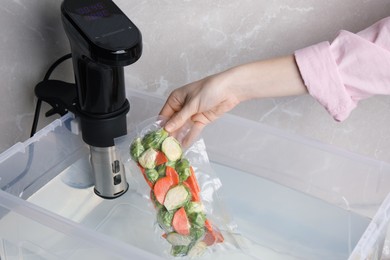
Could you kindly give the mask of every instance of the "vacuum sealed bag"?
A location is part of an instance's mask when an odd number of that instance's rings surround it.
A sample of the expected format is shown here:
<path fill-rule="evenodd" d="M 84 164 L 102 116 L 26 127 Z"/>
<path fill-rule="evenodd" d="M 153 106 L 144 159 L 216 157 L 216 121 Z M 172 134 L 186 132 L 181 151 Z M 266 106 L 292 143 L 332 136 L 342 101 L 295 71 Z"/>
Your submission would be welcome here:
<path fill-rule="evenodd" d="M 188 148 L 183 149 L 180 140 L 186 133 L 185 128 L 172 136 L 163 129 L 164 122 L 162 118 L 154 117 L 138 125 L 136 131 L 115 140 L 116 145 L 119 150 L 123 162 L 131 169 L 129 181 L 132 190 L 142 195 L 145 199 L 145 203 L 149 203 L 156 216 L 155 221 L 155 229 L 156 237 L 166 244 L 167 249 L 165 254 L 173 257 L 184 256 L 192 258 L 201 256 L 207 252 L 212 254 L 233 249 L 239 249 L 237 241 L 237 228 L 226 211 L 218 193 L 223 185 L 212 169 L 210 164 L 203 139 L 199 138 Z"/>

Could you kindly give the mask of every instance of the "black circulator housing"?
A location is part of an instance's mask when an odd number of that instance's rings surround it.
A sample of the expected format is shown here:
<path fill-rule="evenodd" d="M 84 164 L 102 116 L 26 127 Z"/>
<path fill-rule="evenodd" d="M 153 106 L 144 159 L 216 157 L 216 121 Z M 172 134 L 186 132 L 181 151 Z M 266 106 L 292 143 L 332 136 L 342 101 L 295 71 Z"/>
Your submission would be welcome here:
<path fill-rule="evenodd" d="M 115 145 L 113 139 L 126 133 L 126 115 L 129 110 L 129 103 L 126 98 L 123 67 L 132 64 L 140 58 L 142 51 L 142 36 L 138 29 L 113 1 L 109 0 L 64 0 L 61 6 L 61 15 L 65 31 L 69 39 L 72 55 L 76 86 L 77 97 L 76 102 L 76 113 L 80 118 L 83 139 L 87 144 L 97 147 L 107 147 Z"/>
<path fill-rule="evenodd" d="M 112 0 L 63 0 L 61 7 L 61 15 L 64 28 L 70 43 L 75 79 L 75 84 L 46 79 L 35 86 L 35 93 L 39 100 L 49 103 L 53 108 L 45 114 L 48 116 L 55 113 L 63 115 L 69 111 L 73 112 L 79 120 L 83 139 L 90 147 L 90 157 L 91 169 L 94 176 L 95 192 L 98 196 L 109 199 L 117 198 L 126 192 L 129 186 L 126 180 L 126 174 L 123 164 L 118 156 L 114 142 L 114 138 L 127 134 L 127 128 L 126 115 L 130 108 L 125 92 L 124 67 L 135 62 L 140 58 L 142 51 L 142 38 L 139 30 Z"/>

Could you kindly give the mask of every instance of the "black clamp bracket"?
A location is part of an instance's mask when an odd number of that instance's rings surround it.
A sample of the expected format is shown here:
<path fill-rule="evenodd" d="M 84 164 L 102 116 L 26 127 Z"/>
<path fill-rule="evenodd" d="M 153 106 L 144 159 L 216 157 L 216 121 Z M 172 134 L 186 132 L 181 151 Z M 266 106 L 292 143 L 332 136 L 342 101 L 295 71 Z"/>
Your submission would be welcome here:
<path fill-rule="evenodd" d="M 58 113 L 61 116 L 65 115 L 69 111 L 75 114 L 77 114 L 76 104 L 77 100 L 77 93 L 76 84 L 69 83 L 57 80 L 44 80 L 36 85 L 35 90 L 35 94 L 38 98 L 52 106 L 52 109 L 46 112 L 44 116 L 48 117 Z"/>
<path fill-rule="evenodd" d="M 63 116 L 69 111 L 79 117 L 81 125 L 83 139 L 87 144 L 98 147 L 109 147 L 114 145 L 114 138 L 127 134 L 126 115 L 130 108 L 130 105 L 127 98 L 121 108 L 113 112 L 105 114 L 90 114 L 80 110 L 78 104 L 76 84 L 68 83 L 57 80 L 44 80 L 36 85 L 35 89 L 35 93 L 38 98 L 52 106 L 52 109 L 46 112 L 46 117 L 56 114 Z"/>

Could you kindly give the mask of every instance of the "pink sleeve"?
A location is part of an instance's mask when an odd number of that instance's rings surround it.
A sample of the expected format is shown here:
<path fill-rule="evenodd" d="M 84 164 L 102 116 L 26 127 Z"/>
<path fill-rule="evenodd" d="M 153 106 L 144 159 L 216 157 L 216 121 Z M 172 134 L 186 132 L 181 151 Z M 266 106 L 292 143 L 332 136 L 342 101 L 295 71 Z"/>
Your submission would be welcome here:
<path fill-rule="evenodd" d="M 296 51 L 295 56 L 296 61 L 305 84 L 310 94 L 322 104 L 333 117 L 336 121 L 341 121 L 347 118 L 352 110 L 356 107 L 358 101 L 373 95 L 390 95 L 390 16 L 378 22 L 366 29 L 356 34 L 345 31 L 341 31 L 332 43 L 324 42 Z"/>

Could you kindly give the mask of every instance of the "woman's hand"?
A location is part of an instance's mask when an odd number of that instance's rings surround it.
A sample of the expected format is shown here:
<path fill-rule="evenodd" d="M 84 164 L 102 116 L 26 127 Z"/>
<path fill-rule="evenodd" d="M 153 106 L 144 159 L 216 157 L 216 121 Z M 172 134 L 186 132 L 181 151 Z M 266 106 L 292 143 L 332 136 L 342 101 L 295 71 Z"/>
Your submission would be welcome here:
<path fill-rule="evenodd" d="M 173 91 L 168 98 L 159 115 L 169 118 L 164 127 L 168 132 L 173 133 L 177 131 L 189 122 L 191 128 L 183 142 L 188 144 L 192 139 L 198 135 L 205 126 L 233 108 L 241 102 L 245 100 L 256 98 L 286 96 L 302 94 L 307 92 L 306 88 L 303 83 L 293 55 L 289 55 L 284 57 L 268 60 L 245 64 L 205 78 L 195 82 L 188 84 Z"/>
<path fill-rule="evenodd" d="M 190 129 L 186 139 L 191 140 L 198 135 L 205 126 L 236 106 L 240 102 L 233 89 L 229 89 L 230 84 L 225 79 L 226 76 L 221 74 L 218 74 L 211 76 L 189 84 L 175 90 L 171 93 L 161 111 L 159 114 L 170 119 L 165 123 L 165 128 L 168 132 L 172 133 L 178 130 L 186 124 L 190 123 Z"/>

